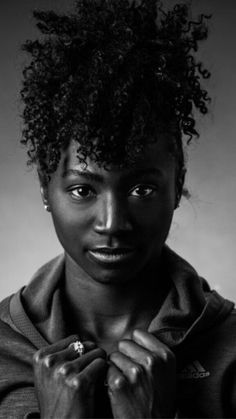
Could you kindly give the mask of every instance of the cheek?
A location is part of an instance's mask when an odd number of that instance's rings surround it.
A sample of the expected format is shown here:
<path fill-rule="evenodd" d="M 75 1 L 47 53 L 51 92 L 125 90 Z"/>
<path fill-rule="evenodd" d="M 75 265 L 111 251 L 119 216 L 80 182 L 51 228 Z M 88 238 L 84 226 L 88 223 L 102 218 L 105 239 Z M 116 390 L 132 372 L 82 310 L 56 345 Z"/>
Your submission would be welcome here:
<path fill-rule="evenodd" d="M 133 209 L 133 218 L 135 222 L 139 226 L 141 234 L 148 235 L 146 236 L 152 237 L 156 235 L 164 235 L 168 234 L 171 223 L 173 217 L 175 201 L 172 193 L 166 196 L 161 196 L 157 197 L 154 201 L 147 205 L 147 204 L 140 205 Z"/>
<path fill-rule="evenodd" d="M 150 257 L 160 252 L 164 245 L 168 236 L 173 216 L 174 208 L 171 201 L 171 205 L 164 205 L 152 210 L 152 211 L 146 219 L 145 226 L 143 233 L 143 238 L 147 253 Z"/>
<path fill-rule="evenodd" d="M 151 242 L 156 245 L 164 245 L 165 242 L 169 233 L 170 228 L 173 216 L 173 212 L 171 211 L 166 211 L 163 213 L 155 214 L 146 229 L 146 233 L 147 240 Z"/>
<path fill-rule="evenodd" d="M 63 203 L 63 200 L 57 200 L 57 203 L 60 202 L 60 205 L 52 206 L 52 217 L 55 229 L 59 240 L 64 248 L 72 247 L 76 242 L 76 245 L 83 241 L 91 227 L 92 223 L 92 218 L 90 212 L 84 208 L 79 210 L 76 206 L 68 206 L 66 202 Z"/>

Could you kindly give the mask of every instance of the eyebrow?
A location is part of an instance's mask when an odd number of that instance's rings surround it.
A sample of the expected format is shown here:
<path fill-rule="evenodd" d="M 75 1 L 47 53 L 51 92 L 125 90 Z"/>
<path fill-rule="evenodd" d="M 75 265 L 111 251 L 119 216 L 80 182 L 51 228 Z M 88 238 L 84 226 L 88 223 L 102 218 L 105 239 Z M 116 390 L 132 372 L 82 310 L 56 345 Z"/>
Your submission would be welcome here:
<path fill-rule="evenodd" d="M 64 170 L 62 177 L 64 178 L 70 175 L 78 176 L 86 178 L 88 180 L 99 182 L 101 182 L 103 181 L 103 177 L 101 175 L 97 174 L 87 171 L 75 169 L 69 169 L 65 171 Z"/>
<path fill-rule="evenodd" d="M 97 182 L 102 183 L 104 180 L 103 176 L 98 174 L 83 170 L 73 169 L 69 169 L 64 171 L 62 177 L 64 178 L 70 175 L 78 176 L 86 178 L 88 180 Z M 126 178 L 131 178 L 139 176 L 152 175 L 158 176 L 162 175 L 162 171 L 160 169 L 154 168 L 139 168 L 141 169 L 136 169 L 131 171 L 124 176 Z"/>

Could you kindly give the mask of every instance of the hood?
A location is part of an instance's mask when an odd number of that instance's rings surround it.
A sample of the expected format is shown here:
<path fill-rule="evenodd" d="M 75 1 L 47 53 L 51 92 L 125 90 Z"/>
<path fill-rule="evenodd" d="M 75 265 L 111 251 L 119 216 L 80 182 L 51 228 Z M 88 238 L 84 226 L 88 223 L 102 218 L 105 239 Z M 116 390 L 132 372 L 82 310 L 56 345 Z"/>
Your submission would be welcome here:
<path fill-rule="evenodd" d="M 232 311 L 234 304 L 220 296 L 216 291 L 211 291 L 206 281 L 199 277 L 191 265 L 166 246 L 163 251 L 163 260 L 166 274 L 171 279 L 171 288 L 158 314 L 152 321 L 149 327 L 149 331 L 154 334 L 170 347 L 176 346 L 200 331 L 206 331 L 216 323 L 220 322 Z M 65 259 L 63 254 L 51 261 L 38 270 L 29 284 L 11 298 L 9 306 L 9 316 L 2 314 L 2 318 L 5 322 L 12 323 L 11 327 L 17 328 L 23 335 L 29 339 L 37 349 L 67 336 L 64 312 L 66 306 L 63 293 L 64 285 Z"/>
<path fill-rule="evenodd" d="M 169 248 L 166 246 L 163 251 L 163 255 L 165 270 L 171 281 L 172 286 L 158 314 L 150 324 L 149 331 L 153 333 L 169 346 L 172 347 L 176 346 L 200 332 L 205 332 L 216 324 L 224 320 L 234 308 L 234 303 L 220 296 L 216 291 L 211 289 L 207 281 L 200 277 L 196 271 L 191 265 Z"/>

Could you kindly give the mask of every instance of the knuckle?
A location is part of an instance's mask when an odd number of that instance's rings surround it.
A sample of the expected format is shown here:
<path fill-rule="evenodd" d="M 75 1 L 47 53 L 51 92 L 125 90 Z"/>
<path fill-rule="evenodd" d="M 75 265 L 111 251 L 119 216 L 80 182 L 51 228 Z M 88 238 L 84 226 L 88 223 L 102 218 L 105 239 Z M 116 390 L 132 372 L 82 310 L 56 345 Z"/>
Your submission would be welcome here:
<path fill-rule="evenodd" d="M 55 370 L 55 375 L 59 377 L 60 376 L 66 376 L 70 373 L 70 369 L 71 369 L 68 363 L 63 363 L 59 365 L 58 365 Z"/>
<path fill-rule="evenodd" d="M 81 387 L 81 381 L 79 377 L 75 375 L 70 375 L 65 381 L 68 386 L 69 387 L 75 390 L 79 390 Z"/>
<path fill-rule="evenodd" d="M 140 377 L 143 373 L 143 369 L 142 366 L 138 365 L 134 366 L 133 366 L 128 370 L 128 374 L 130 378 L 132 383 L 137 383 L 139 381 Z"/>
<path fill-rule="evenodd" d="M 167 350 L 163 349 L 161 352 L 161 360 L 165 363 L 167 363 L 169 358 L 169 355 Z"/>
<path fill-rule="evenodd" d="M 72 389 L 73 389 L 78 392 L 86 391 L 86 390 L 88 387 L 88 381 L 85 377 L 81 378 L 79 375 L 75 374 L 70 374 L 66 379 L 65 381 L 68 387 L 69 387 Z"/>
<path fill-rule="evenodd" d="M 42 358 L 41 351 L 39 350 L 35 352 L 33 356 L 33 364 L 39 364 Z"/>
<path fill-rule="evenodd" d="M 154 353 L 147 355 L 146 360 L 145 358 L 145 363 L 148 369 L 152 371 L 155 367 L 157 363 L 157 355 Z"/>
<path fill-rule="evenodd" d="M 41 361 L 43 366 L 44 367 L 48 368 L 52 367 L 55 363 L 55 356 L 50 354 L 48 354 L 43 357 Z"/>
<path fill-rule="evenodd" d="M 46 354 L 46 353 L 45 349 L 42 349 L 38 350 L 38 351 L 34 353 L 34 359 L 38 362 L 42 361 L 44 357 Z"/>
<path fill-rule="evenodd" d="M 161 354 L 161 358 L 164 363 L 167 364 L 175 362 L 175 357 L 173 353 L 173 352 L 168 349 L 163 349 Z"/>
<path fill-rule="evenodd" d="M 42 364 L 42 365 L 47 367 L 51 366 L 52 356 L 53 355 L 47 354 L 44 352 L 46 351 L 41 349 L 34 353 L 33 358 L 33 363 L 36 364 Z"/>
<path fill-rule="evenodd" d="M 121 376 L 119 376 L 115 378 L 114 379 L 110 384 L 109 382 L 109 386 L 113 393 L 114 392 L 119 391 L 125 387 L 126 383 L 125 377 Z"/>

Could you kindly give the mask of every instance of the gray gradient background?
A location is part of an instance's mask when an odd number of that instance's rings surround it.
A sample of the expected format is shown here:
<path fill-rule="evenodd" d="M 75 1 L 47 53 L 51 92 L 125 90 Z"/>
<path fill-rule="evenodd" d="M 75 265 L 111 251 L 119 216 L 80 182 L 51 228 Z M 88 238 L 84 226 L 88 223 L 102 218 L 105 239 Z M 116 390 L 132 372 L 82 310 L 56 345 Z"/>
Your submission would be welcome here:
<path fill-rule="evenodd" d="M 168 243 L 194 265 L 201 275 L 205 276 L 211 285 L 227 297 L 236 300 L 236 283 L 235 279 L 236 263 L 235 246 L 236 226 L 236 170 L 235 166 L 236 154 L 235 134 L 236 130 L 236 52 L 235 48 L 236 36 L 236 0 L 193 0 L 194 9 L 214 13 L 210 25 L 211 32 L 208 42 L 202 47 L 201 56 L 214 75 L 209 83 L 210 94 L 213 98 L 210 115 L 199 122 L 201 137 L 195 144 L 189 148 L 187 185 L 192 195 L 189 201 L 183 199 L 181 206 L 176 212 Z M 62 251 L 54 232 L 50 215 L 44 211 L 39 192 L 36 174 L 26 168 L 25 150 L 19 145 L 21 126 L 18 93 L 20 86 L 21 71 L 25 59 L 20 51 L 20 46 L 25 40 L 36 35 L 31 14 L 32 8 L 66 8 L 73 2 L 62 0 L 2 0 L 0 6 L 0 48 L 1 54 L 0 77 L 0 189 L 1 196 L 0 207 L 0 299 L 27 283 L 36 269 L 49 259 Z"/>

